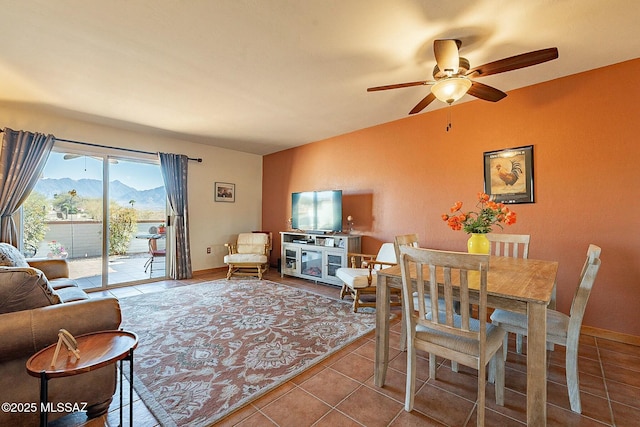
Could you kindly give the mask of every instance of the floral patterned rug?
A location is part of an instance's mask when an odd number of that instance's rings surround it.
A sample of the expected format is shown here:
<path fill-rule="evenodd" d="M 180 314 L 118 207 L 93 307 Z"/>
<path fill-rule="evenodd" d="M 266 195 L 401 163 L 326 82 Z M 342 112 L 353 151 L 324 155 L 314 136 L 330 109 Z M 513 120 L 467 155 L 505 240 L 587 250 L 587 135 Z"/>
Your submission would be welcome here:
<path fill-rule="evenodd" d="M 291 378 L 375 328 L 375 315 L 371 313 L 353 313 L 351 303 L 268 281 L 255 279 L 229 280 L 225 279 L 120 299 L 123 319 L 122 328 L 137 333 L 139 343 L 134 355 L 134 387 L 145 403 L 163 426 L 204 426 L 209 425 Z"/>

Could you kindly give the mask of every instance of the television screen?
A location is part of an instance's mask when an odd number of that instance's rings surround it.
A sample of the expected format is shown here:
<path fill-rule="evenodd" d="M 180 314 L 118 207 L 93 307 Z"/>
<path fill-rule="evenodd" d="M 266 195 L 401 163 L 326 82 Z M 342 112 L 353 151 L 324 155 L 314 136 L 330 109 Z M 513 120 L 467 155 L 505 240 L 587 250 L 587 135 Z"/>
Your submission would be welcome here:
<path fill-rule="evenodd" d="M 298 192 L 292 194 L 292 228 L 307 231 L 342 231 L 342 190 L 332 190 L 330 191 Z"/>

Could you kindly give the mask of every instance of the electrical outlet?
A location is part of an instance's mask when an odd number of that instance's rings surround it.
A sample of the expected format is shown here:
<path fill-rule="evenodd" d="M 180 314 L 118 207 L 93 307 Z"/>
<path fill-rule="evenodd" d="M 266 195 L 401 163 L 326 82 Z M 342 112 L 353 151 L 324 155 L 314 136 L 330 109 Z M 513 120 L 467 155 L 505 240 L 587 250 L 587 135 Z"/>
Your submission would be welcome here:
<path fill-rule="evenodd" d="M 207 247 L 207 254 L 211 254 L 211 247 Z"/>

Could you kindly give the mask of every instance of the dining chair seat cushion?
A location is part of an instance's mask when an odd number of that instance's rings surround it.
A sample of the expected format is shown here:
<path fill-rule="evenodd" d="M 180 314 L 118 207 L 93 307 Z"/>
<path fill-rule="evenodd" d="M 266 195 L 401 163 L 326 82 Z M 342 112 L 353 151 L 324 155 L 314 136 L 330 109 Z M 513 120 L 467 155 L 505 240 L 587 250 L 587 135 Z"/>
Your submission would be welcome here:
<path fill-rule="evenodd" d="M 246 253 L 235 253 L 233 254 L 229 254 L 224 256 L 224 262 L 228 264 L 236 264 L 251 263 L 255 264 L 260 263 L 267 263 L 267 255 L 262 254 Z"/>
<path fill-rule="evenodd" d="M 416 333 L 417 337 L 435 344 L 445 346 L 459 352 L 471 355 L 479 355 L 479 341 L 476 339 L 467 339 L 449 334 L 445 332 L 434 330 L 421 325 L 416 325 Z M 505 334 L 505 330 L 490 323 L 485 322 L 486 332 L 486 351 L 490 353 L 492 349 L 498 348 L 502 345 Z M 480 323 L 478 319 L 471 318 L 469 324 L 471 331 L 478 331 L 480 327 Z M 454 314 L 454 325 L 459 328 L 461 324 L 461 316 Z M 439 316 L 440 323 L 446 323 L 446 314 L 440 311 Z M 427 321 L 432 319 L 432 312 L 426 314 Z"/>
<path fill-rule="evenodd" d="M 365 288 L 376 285 L 376 271 L 374 270 L 371 271 L 371 278 L 372 276 L 371 284 L 369 284 L 369 268 L 341 268 L 336 271 L 336 276 L 341 280 L 348 286 L 353 289 L 360 289 Z"/>
<path fill-rule="evenodd" d="M 570 318 L 568 315 L 557 311 L 547 309 L 547 336 L 550 341 L 560 343 L 566 342 L 567 334 Z M 528 328 L 527 315 L 499 309 L 496 309 L 491 316 L 492 322 L 501 326 L 507 331 L 516 333 L 520 331 L 526 333 Z"/>

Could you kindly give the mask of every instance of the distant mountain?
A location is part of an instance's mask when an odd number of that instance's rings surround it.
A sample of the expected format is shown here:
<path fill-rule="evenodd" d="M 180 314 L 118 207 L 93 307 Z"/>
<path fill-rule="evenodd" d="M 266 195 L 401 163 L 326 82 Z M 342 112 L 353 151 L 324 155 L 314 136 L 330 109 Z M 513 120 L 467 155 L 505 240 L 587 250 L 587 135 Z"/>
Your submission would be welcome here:
<path fill-rule="evenodd" d="M 86 179 L 75 180 L 67 178 L 54 179 L 47 178 L 39 180 L 34 189 L 34 191 L 44 194 L 47 198 L 53 199 L 54 195 L 66 193 L 71 190 L 75 189 L 79 197 L 88 198 L 100 198 L 103 196 L 102 191 L 102 180 Z M 128 206 L 130 200 L 135 200 L 135 207 L 142 208 L 164 208 L 166 203 L 166 192 L 163 186 L 147 190 L 138 190 L 126 185 L 116 179 L 115 181 L 110 182 L 110 199 L 115 201 L 122 206 Z"/>

